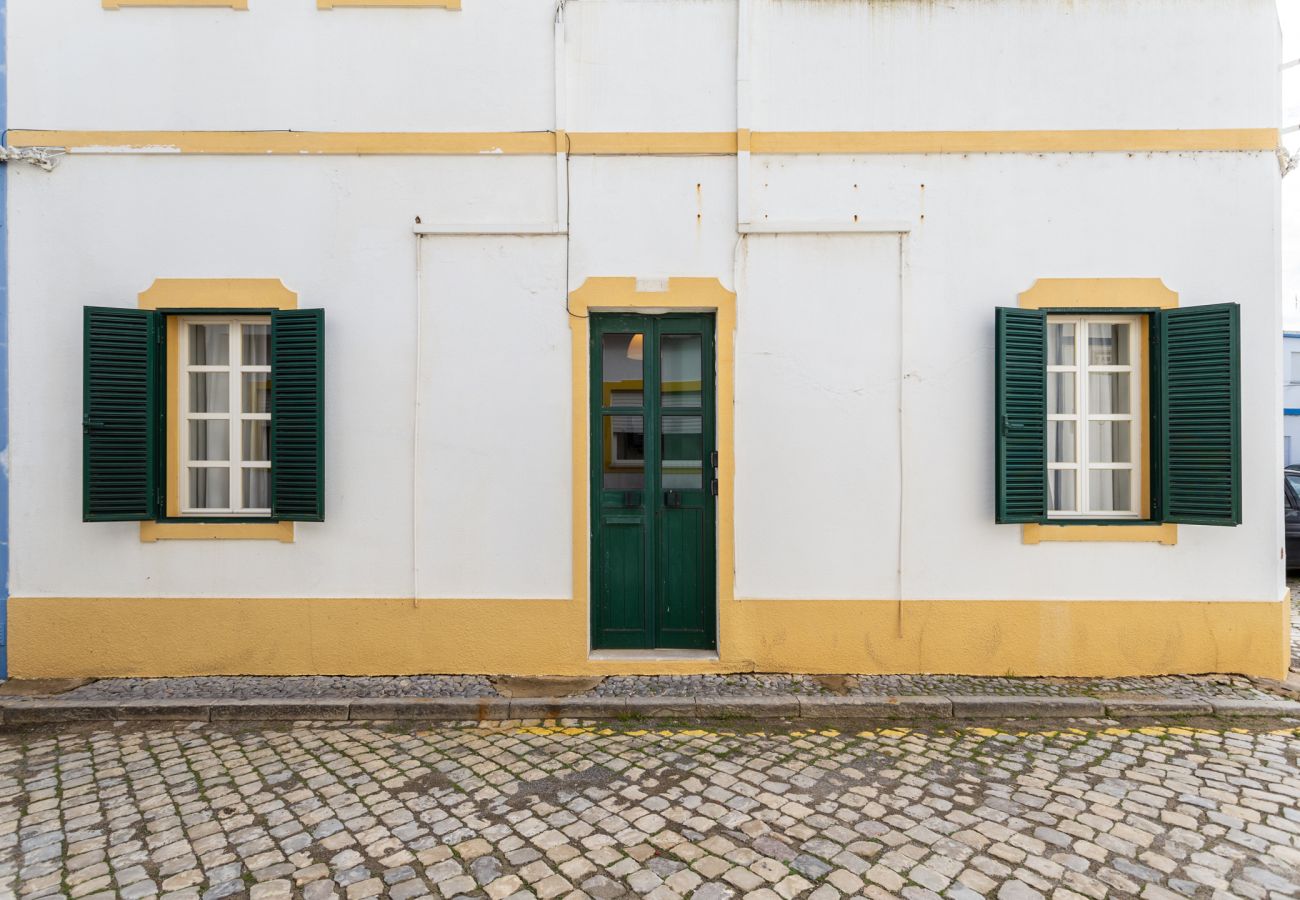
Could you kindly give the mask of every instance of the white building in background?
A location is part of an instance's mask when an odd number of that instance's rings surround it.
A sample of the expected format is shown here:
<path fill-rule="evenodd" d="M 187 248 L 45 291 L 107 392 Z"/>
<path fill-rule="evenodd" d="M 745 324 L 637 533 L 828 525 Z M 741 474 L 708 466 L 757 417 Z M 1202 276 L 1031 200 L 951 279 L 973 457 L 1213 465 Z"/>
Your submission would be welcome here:
<path fill-rule="evenodd" d="M 9 143 L 64 152 L 56 169 L 11 171 L 12 585 L 9 662 L 13 676 L 430 672 L 588 673 L 734 671 L 947 672 L 1079 675 L 1225 671 L 1283 675 L 1289 614 L 1280 553 L 1278 27 L 1272 0 L 996 0 L 940 4 L 919 0 L 345 0 L 52 0 L 9 0 Z"/>

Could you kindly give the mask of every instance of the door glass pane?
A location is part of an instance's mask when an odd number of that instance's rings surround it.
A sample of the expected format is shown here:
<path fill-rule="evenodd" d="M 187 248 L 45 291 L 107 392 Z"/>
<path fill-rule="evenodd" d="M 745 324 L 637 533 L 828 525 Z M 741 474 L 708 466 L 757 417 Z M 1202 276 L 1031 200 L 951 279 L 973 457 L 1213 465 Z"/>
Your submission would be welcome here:
<path fill-rule="evenodd" d="M 1076 422 L 1070 421 L 1048 421 L 1048 458 L 1050 462 L 1076 462 Z"/>
<path fill-rule="evenodd" d="M 1047 374 L 1048 406 L 1048 414 L 1075 414 L 1075 374 L 1068 372 L 1061 373 L 1056 372 Z"/>
<path fill-rule="evenodd" d="M 243 412 L 252 413 L 269 413 L 270 373 L 243 373 L 242 377 L 243 393 Z"/>
<path fill-rule="evenodd" d="M 703 488 L 704 451 L 702 429 L 702 418 L 698 416 L 663 416 L 662 421 L 661 449 L 662 485 L 664 489 L 698 490 Z"/>
<path fill-rule="evenodd" d="M 229 365 L 229 324 L 189 324 L 190 340 L 190 365 Z"/>
<path fill-rule="evenodd" d="M 1127 463 L 1132 461 L 1131 443 L 1132 433 L 1131 423 L 1126 421 L 1091 421 L 1089 425 L 1088 449 L 1090 462 L 1112 462 Z"/>
<path fill-rule="evenodd" d="M 242 365 L 248 366 L 259 365 L 270 365 L 269 358 L 269 336 L 270 326 L 265 324 L 243 324 L 242 329 Z"/>
<path fill-rule="evenodd" d="M 227 509 L 230 505 L 229 491 L 230 485 L 230 470 L 225 467 L 215 467 L 213 468 L 190 468 L 189 475 L 190 507 L 202 509 Z"/>
<path fill-rule="evenodd" d="M 1076 364 L 1075 357 L 1075 325 L 1071 323 L 1048 323 L 1048 365 L 1059 365 L 1072 366 Z"/>
<path fill-rule="evenodd" d="M 189 411 L 200 413 L 229 413 L 229 374 L 224 372 L 206 372 L 204 373 L 190 373 L 189 378 Z"/>
<path fill-rule="evenodd" d="M 1089 504 L 1091 512 L 1128 512 L 1132 510 L 1131 477 L 1133 473 L 1129 470 L 1094 470 L 1089 471 Z"/>
<path fill-rule="evenodd" d="M 637 407 L 643 405 L 643 369 L 644 335 L 640 333 L 615 333 L 602 335 L 602 362 L 603 406 Z"/>
<path fill-rule="evenodd" d="M 1090 372 L 1088 376 L 1089 390 L 1088 406 L 1090 414 L 1127 414 L 1131 413 L 1130 394 L 1130 373 L 1099 372 Z"/>
<path fill-rule="evenodd" d="M 243 422 L 242 457 L 245 461 L 269 461 L 269 446 L 270 424 L 269 420 L 247 420 Z"/>
<path fill-rule="evenodd" d="M 1049 470 L 1048 474 L 1049 492 L 1049 510 L 1053 512 L 1068 512 L 1077 511 L 1076 482 L 1076 470 Z"/>
<path fill-rule="evenodd" d="M 702 341 L 700 334 L 664 335 L 661 339 L 661 395 L 663 408 L 698 408 L 701 404 Z"/>
<path fill-rule="evenodd" d="M 269 490 L 269 478 L 270 470 L 266 468 L 244 468 L 242 472 L 242 482 L 243 504 L 245 508 L 254 509 L 269 509 L 270 505 Z"/>
<path fill-rule="evenodd" d="M 645 483 L 645 453 L 643 416 L 637 415 L 606 415 L 604 419 L 604 432 L 603 487 L 607 490 L 643 490 Z"/>
<path fill-rule="evenodd" d="M 1088 327 L 1088 365 L 1130 365 L 1129 340 L 1130 325 L 1125 323 L 1090 323 Z"/>
<path fill-rule="evenodd" d="M 212 420 L 190 420 L 189 425 L 189 459 L 195 461 L 229 461 L 229 419 L 214 419 Z"/>

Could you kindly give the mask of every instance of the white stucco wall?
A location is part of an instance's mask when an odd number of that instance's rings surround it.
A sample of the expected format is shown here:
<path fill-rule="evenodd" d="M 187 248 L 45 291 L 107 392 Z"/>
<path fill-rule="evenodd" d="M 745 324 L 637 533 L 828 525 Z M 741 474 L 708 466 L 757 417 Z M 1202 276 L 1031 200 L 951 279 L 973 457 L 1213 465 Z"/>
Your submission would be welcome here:
<path fill-rule="evenodd" d="M 591 276 L 714 276 L 740 295 L 736 341 L 736 589 L 743 598 L 1276 600 L 1281 591 L 1278 250 L 1278 166 L 1271 152 L 754 157 L 742 189 L 754 222 L 893 222 L 898 234 L 742 237 L 737 230 L 737 160 L 732 156 L 570 158 L 568 237 L 476 238 L 413 235 L 413 223 L 548 222 L 556 213 L 556 161 L 547 157 L 273 157 L 72 155 L 53 174 L 16 166 L 11 176 L 12 593 L 16 596 L 416 597 L 567 597 L 572 589 L 570 339 L 564 294 Z M 1276 125 L 1275 21 L 1267 0 L 815 3 L 754 2 L 750 127 L 776 130 L 1269 128 Z M 257 2 L 251 11 L 100 10 L 77 0 L 10 0 L 13 128 L 121 129 L 546 130 L 556 126 L 551 2 L 466 2 L 464 11 L 313 10 L 308 3 Z M 993 309 L 1045 276 L 1159 276 L 1188 303 L 1241 302 L 1244 524 L 1237 528 L 1182 527 L 1178 544 L 1022 544 L 1018 527 L 993 524 Z M 140 542 L 136 525 L 80 523 L 81 306 L 129 305 L 158 277 L 277 277 L 327 315 L 327 522 L 297 525 L 297 543 Z M 730 0 L 569 1 L 565 37 L 564 125 L 572 131 L 724 131 L 736 128 L 736 4 Z"/>

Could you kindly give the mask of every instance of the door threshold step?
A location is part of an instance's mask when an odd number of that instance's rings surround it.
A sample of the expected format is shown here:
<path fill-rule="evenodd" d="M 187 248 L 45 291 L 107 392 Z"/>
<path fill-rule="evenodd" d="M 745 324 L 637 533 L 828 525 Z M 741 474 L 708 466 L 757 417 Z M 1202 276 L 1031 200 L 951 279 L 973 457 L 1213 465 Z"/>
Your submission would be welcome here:
<path fill-rule="evenodd" d="M 614 650 L 593 650 L 589 655 L 589 661 L 679 661 L 683 660 L 696 661 L 718 661 L 719 656 L 716 650 L 675 649 L 616 649 Z"/>

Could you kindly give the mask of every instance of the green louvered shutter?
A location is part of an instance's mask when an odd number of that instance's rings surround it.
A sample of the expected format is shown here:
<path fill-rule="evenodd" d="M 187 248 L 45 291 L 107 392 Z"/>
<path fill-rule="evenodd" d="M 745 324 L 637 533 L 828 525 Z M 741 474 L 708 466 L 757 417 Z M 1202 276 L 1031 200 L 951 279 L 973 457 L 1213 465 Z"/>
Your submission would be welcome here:
<path fill-rule="evenodd" d="M 1161 311 L 1158 315 L 1159 353 L 1161 496 L 1164 522 L 1228 526 L 1241 524 L 1240 443 L 1239 305 L 1218 304 Z"/>
<path fill-rule="evenodd" d="M 324 521 L 324 328 L 323 309 L 275 311 L 272 317 L 271 342 L 272 385 L 271 394 L 271 473 L 272 517 L 280 520 Z"/>
<path fill-rule="evenodd" d="M 1046 388 L 1046 315 L 1043 311 L 1014 308 L 997 308 L 996 324 L 996 522 L 1001 523 L 1027 523 L 1043 521 L 1047 513 Z"/>
<path fill-rule="evenodd" d="M 85 307 L 83 325 L 83 518 L 86 522 L 147 520 L 155 518 L 160 507 L 157 444 L 160 426 L 159 321 L 155 312 L 121 308 Z"/>

